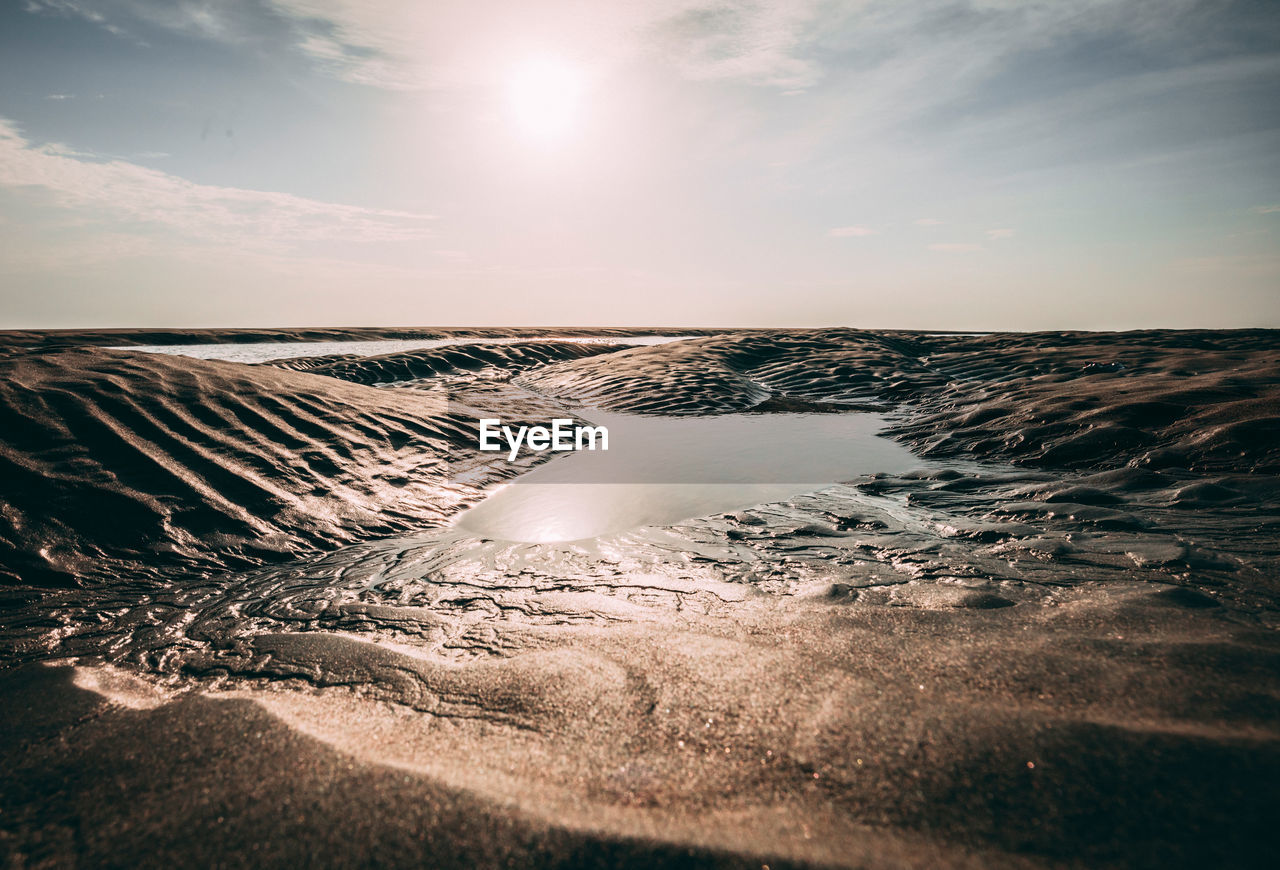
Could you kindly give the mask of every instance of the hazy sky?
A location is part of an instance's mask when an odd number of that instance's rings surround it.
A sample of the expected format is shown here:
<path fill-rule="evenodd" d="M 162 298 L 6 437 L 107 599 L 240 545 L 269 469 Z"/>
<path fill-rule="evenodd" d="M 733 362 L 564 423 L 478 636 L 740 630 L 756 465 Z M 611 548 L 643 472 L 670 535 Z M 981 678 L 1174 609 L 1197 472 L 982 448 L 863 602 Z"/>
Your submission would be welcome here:
<path fill-rule="evenodd" d="M 791 0 L 494 1 L 490 0 L 17 0 L 0 4 L 0 327 L 170 325 L 826 325 L 958 329 L 1119 328 L 1146 326 L 1280 326 L 1280 3 L 1219 0 Z"/>

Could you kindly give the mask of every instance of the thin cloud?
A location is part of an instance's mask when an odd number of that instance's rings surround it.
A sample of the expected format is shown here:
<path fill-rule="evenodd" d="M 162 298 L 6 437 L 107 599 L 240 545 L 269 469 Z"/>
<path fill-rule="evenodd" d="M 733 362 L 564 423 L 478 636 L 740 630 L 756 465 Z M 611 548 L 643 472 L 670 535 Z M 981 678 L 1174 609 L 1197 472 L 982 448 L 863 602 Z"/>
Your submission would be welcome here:
<path fill-rule="evenodd" d="M 430 215 L 330 203 L 278 192 L 196 184 L 179 177 L 119 159 L 105 160 L 55 144 L 35 145 L 24 138 L 14 123 L 0 118 L 0 188 L 36 194 L 37 199 L 74 213 L 78 222 L 102 221 L 118 228 L 122 224 L 158 225 L 199 240 L 229 242 L 260 247 L 292 243 L 338 241 L 359 243 L 416 240 L 430 236 Z"/>
<path fill-rule="evenodd" d="M 100 5 L 112 5 L 81 2 L 77 0 L 27 0 L 25 12 L 51 14 L 64 17 L 79 16 L 101 27 L 105 30 L 117 36 L 127 36 L 126 31 L 113 21 L 107 13 L 96 7 Z"/>
<path fill-rule="evenodd" d="M 827 236 L 835 238 L 860 237 L 875 235 L 874 230 L 861 226 L 847 226 L 833 228 L 828 231 Z"/>
<path fill-rule="evenodd" d="M 680 2 L 654 2 L 636 5 L 637 10 L 650 19 L 640 30 L 687 78 L 734 80 L 779 86 L 793 93 L 815 83 L 821 76 L 816 63 L 804 56 L 806 37 L 818 4 L 807 0 L 776 0 L 769 2 L 734 0 L 713 4 L 696 0 Z"/>
<path fill-rule="evenodd" d="M 940 243 L 928 245 L 930 250 L 947 253 L 971 253 L 981 251 L 982 247 L 979 245 L 968 243 Z"/>
<path fill-rule="evenodd" d="M 251 0 L 222 0 L 218 3 L 211 3 L 206 0 L 27 0 L 26 11 L 31 13 L 69 17 L 80 17 L 119 37 L 144 45 L 145 41 L 138 37 L 137 23 L 226 42 L 243 42 L 253 38 L 258 29 L 254 14 L 256 4 Z"/>
<path fill-rule="evenodd" d="M 1264 205 L 1258 206 L 1252 209 L 1253 212 L 1259 214 L 1269 214 L 1280 213 L 1280 204 L 1274 204 L 1272 205 Z"/>
<path fill-rule="evenodd" d="M 373 3 L 354 0 L 228 0 L 219 4 L 190 0 L 28 0 L 28 12 L 81 17 L 123 37 L 138 23 L 222 42 L 239 43 L 257 40 L 283 26 L 290 44 L 335 78 L 389 90 L 438 89 L 487 83 L 506 62 L 533 47 L 560 48 L 588 65 L 621 64 L 646 55 L 661 57 L 666 65 L 689 79 L 729 80 L 796 90 L 815 84 L 822 75 L 818 65 L 806 55 L 820 0 L 636 0 L 632 2 L 587 4 L 571 0 L 520 4 L 499 0 L 389 0 Z"/>
<path fill-rule="evenodd" d="M 995 229 L 990 229 L 986 231 L 987 237 L 992 240 L 1004 240 L 1012 238 L 1015 234 L 1015 230 L 1010 228 L 999 228 Z"/>
<path fill-rule="evenodd" d="M 923 227 L 929 227 L 942 225 L 942 221 L 935 218 L 927 217 L 925 218 L 921 218 L 914 221 L 915 225 Z"/>
<path fill-rule="evenodd" d="M 1069 153 L 1105 162 L 1179 152 L 1177 131 L 1149 135 L 1149 147 L 1124 147 L 1128 132 L 1148 119 L 1150 101 L 1160 99 L 1181 109 L 1169 117 L 1183 117 L 1205 86 L 1249 92 L 1275 78 L 1276 55 L 1239 51 L 1234 35 L 1221 32 L 1234 18 L 1261 20 L 1260 10 L 1222 15 L 1211 39 L 1203 37 L 1210 4 L 1203 0 L 1087 0 L 1057 3 L 1020 0 L 869 0 L 832 9 L 823 48 L 839 47 L 845 58 L 866 58 L 858 62 L 829 62 L 824 70 L 823 111 L 809 123 L 832 151 L 823 157 L 861 173 L 876 156 L 890 166 L 902 166 L 902 148 L 884 149 L 884 136 L 921 142 L 915 157 L 929 163 L 954 155 L 967 157 L 966 173 L 981 167 L 1004 173 L 1014 157 L 1030 162 L 1044 156 L 1043 166 L 1061 166 Z M 1079 63 L 1070 75 L 1049 72 L 1039 79 L 1030 65 L 1041 54 L 1049 61 L 1096 51 L 1099 44 L 1126 46 L 1122 55 L 1103 54 L 1096 69 Z M 1138 58 L 1161 58 L 1154 67 Z"/>

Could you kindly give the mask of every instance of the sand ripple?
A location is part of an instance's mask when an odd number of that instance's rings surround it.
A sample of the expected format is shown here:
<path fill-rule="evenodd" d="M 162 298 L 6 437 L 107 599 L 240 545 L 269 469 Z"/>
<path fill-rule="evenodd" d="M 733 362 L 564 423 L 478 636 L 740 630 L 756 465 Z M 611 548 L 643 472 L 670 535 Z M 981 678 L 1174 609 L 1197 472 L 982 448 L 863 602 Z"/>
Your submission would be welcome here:
<path fill-rule="evenodd" d="M 66 585 L 80 577 L 143 573 L 175 564 L 206 571 L 236 567 L 439 523 L 479 490 L 450 483 L 451 457 L 476 440 L 475 418 L 443 397 L 400 391 L 382 391 L 315 375 L 270 368 L 101 350 L 78 350 L 39 355 L 16 355 L 0 362 L 0 475 L 4 480 L 0 533 L 0 575 L 36 585 Z"/>
<path fill-rule="evenodd" d="M 30 863 L 107 863 L 123 854 L 155 854 L 170 862 L 225 864 L 253 849 L 263 862 L 465 866 L 1270 866 L 1280 823 L 1272 793 L 1280 765 L 1280 486 L 1276 473 L 1280 361 L 1273 332 L 946 336 L 830 330 L 733 333 L 626 351 L 543 342 L 250 366 L 92 350 L 10 350 L 0 363 L 0 647 L 8 664 L 74 660 L 75 667 L 1 669 L 0 844 Z M 472 441 L 478 412 L 541 419 L 585 406 L 662 415 L 880 407 L 923 460 L 911 472 L 870 475 L 770 504 L 577 542 L 534 544 L 479 539 L 447 521 L 503 477 L 497 466 L 447 467 Z"/>

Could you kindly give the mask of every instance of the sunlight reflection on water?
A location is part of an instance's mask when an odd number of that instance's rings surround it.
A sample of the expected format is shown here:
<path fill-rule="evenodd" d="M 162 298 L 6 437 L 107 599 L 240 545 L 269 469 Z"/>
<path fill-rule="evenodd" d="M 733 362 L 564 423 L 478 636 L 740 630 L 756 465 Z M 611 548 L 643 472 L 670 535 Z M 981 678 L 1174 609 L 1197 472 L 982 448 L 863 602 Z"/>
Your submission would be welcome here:
<path fill-rule="evenodd" d="M 875 472 L 899 472 L 921 464 L 919 459 L 895 442 L 873 434 L 884 426 L 882 416 L 865 413 L 811 414 L 736 414 L 694 418 L 660 417 L 589 412 L 583 416 L 609 428 L 610 448 L 607 452 L 578 452 L 555 459 L 501 488 L 456 519 L 456 527 L 482 538 L 523 542 L 549 542 L 578 540 L 781 500 Z"/>

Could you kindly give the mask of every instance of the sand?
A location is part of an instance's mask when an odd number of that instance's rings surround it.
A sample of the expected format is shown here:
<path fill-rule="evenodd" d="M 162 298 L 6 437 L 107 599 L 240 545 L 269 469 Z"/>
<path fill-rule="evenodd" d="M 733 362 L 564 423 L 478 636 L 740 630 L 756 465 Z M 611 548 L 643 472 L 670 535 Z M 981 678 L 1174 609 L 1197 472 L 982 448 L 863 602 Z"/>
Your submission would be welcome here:
<path fill-rule="evenodd" d="M 10 866 L 297 866 L 836 866 L 845 867 L 1268 866 L 1280 839 L 1280 616 L 1279 335 L 1264 331 L 955 336 L 827 330 L 726 332 L 666 345 L 620 349 L 539 339 L 360 359 L 303 359 L 257 366 L 102 350 L 103 337 L 12 336 L 0 362 L 0 652 L 0 850 Z M 585 541 L 536 544 L 476 538 L 450 524 L 464 509 L 542 458 L 513 469 L 468 449 L 481 413 L 534 421 L 596 409 L 653 414 L 884 412 L 890 435 L 921 457 L 917 469 L 869 475 L 781 501 Z"/>
<path fill-rule="evenodd" d="M 175 329 L 149 328 L 24 330 L 0 331 L 0 350 L 7 352 L 34 350 L 45 351 L 77 347 L 170 345 L 175 344 L 305 342 L 472 338 L 543 338 L 547 336 L 567 336 L 620 338 L 670 333 L 667 329 L 651 328 L 513 327 L 410 327 L 396 328 L 374 327 L 288 327 L 263 329 L 247 328 L 233 329 L 199 328 Z M 725 330 L 680 329 L 682 335 L 704 335 Z"/>

